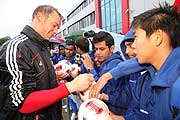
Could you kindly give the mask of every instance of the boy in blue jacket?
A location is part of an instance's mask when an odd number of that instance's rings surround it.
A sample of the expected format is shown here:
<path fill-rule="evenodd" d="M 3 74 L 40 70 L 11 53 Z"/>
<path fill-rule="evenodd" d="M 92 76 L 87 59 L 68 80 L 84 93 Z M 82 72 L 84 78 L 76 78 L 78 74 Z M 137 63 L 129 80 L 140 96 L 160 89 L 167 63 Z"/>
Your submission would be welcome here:
<path fill-rule="evenodd" d="M 135 38 L 134 37 L 133 29 L 130 29 L 125 35 L 124 39 L 123 40 L 120 45 L 121 49 L 122 52 L 126 60 L 131 59 L 136 57 L 136 55 L 134 51 L 134 48 L 132 46 L 133 43 Z M 141 72 L 137 72 L 130 74 L 130 78 L 129 80 L 132 91 L 132 94 L 135 88 L 136 82 L 141 76 Z M 134 67 L 133 69 L 135 69 Z"/>
<path fill-rule="evenodd" d="M 131 99 L 131 88 L 128 80 L 129 78 L 128 76 L 124 76 L 124 77 L 117 78 L 120 80 L 117 80 L 111 79 L 101 91 L 101 94 L 100 99 L 104 101 L 108 106 L 110 110 L 111 111 L 115 114 L 120 115 L 125 115 L 129 106 Z M 107 32 L 101 31 L 102 32 L 98 32 L 93 38 L 93 42 L 95 46 L 95 55 L 97 60 L 101 63 L 98 75 L 100 76 L 109 71 L 113 68 L 119 63 L 123 61 L 122 56 L 121 58 L 120 52 L 117 52 L 113 53 L 114 49 L 114 40 L 112 36 Z M 88 60 L 88 56 L 85 55 L 85 62 L 87 58 Z M 92 66 L 93 65 L 89 66 L 89 69 L 93 69 Z"/>
<path fill-rule="evenodd" d="M 174 6 L 173 8 L 166 4 L 163 6 L 158 7 L 160 8 L 155 8 L 145 12 L 137 16 L 137 17 L 133 20 L 137 22 L 133 25 L 135 40 L 133 46 L 137 55 L 138 63 L 143 64 L 150 64 L 146 68 L 148 72 L 144 74 L 142 78 L 138 83 L 136 87 L 136 93 L 133 99 L 133 106 L 131 106 L 126 116 L 116 116 L 112 115 L 113 120 L 147 120 L 180 120 L 180 115 L 179 111 L 180 107 L 180 87 L 179 89 L 180 81 L 180 43 L 179 39 L 180 29 L 180 16 L 176 8 Z"/>

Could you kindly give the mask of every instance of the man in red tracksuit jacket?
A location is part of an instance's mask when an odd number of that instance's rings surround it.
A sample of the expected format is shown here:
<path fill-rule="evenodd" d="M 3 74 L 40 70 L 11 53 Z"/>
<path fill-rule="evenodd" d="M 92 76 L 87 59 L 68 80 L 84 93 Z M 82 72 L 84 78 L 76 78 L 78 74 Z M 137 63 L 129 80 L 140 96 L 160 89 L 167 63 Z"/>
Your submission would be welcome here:
<path fill-rule="evenodd" d="M 36 119 L 41 120 L 62 120 L 61 109 L 61 99 L 67 96 L 72 92 L 79 91 L 84 91 L 92 84 L 93 80 L 93 75 L 87 74 L 81 75 L 77 77 L 72 81 L 67 83 L 58 83 L 57 80 L 54 68 L 50 59 L 50 54 L 47 49 L 49 40 L 52 36 L 57 33 L 62 18 L 61 14 L 57 10 L 57 9 L 49 5 L 42 5 L 37 7 L 34 11 L 32 21 L 32 26 L 25 26 L 21 33 L 19 35 L 3 44 L 0 48 L 0 120 L 32 120 Z M 66 74 L 57 73 L 57 78 L 63 78 L 67 76 Z"/>

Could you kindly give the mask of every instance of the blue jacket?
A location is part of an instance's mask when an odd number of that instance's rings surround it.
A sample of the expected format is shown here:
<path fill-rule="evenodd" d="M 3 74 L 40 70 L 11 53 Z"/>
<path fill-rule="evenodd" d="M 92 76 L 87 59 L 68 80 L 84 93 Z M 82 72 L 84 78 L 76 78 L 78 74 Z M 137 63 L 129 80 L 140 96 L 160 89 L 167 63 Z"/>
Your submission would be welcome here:
<path fill-rule="evenodd" d="M 64 60 L 66 60 L 70 62 L 72 64 L 76 63 L 75 62 L 75 55 L 71 56 L 70 58 L 66 57 L 64 57 Z"/>
<path fill-rule="evenodd" d="M 133 95 L 133 100 L 127 115 L 125 116 L 125 120 L 173 120 L 173 112 L 172 111 L 176 109 L 180 109 L 180 56 L 180 47 L 178 47 L 173 50 L 163 64 L 158 72 L 156 72 L 152 66 L 147 67 L 148 72 L 146 78 L 145 76 L 145 80 L 141 79 L 138 83 L 136 88 L 136 92 L 134 96 Z M 174 119 L 176 120 L 180 120 L 180 112 Z"/>
<path fill-rule="evenodd" d="M 130 103 L 131 97 L 131 90 L 128 79 L 130 79 L 126 76 L 124 77 L 122 77 L 117 80 L 113 79 L 109 80 L 108 82 L 103 88 L 101 92 L 108 94 L 109 98 L 109 99 L 106 103 L 111 111 L 116 114 L 119 115 L 125 115 L 127 111 L 128 107 Z M 117 64 L 123 61 L 122 57 L 121 57 L 119 52 L 115 52 L 117 53 L 114 53 L 103 62 L 100 68 L 99 76 L 101 76 L 105 73 L 109 71 L 116 66 L 117 66 Z"/>
<path fill-rule="evenodd" d="M 52 60 L 54 65 L 58 63 L 60 61 L 65 59 L 65 56 L 63 55 L 59 52 L 60 53 L 54 53 L 52 57 Z M 59 43 L 59 46 L 63 46 L 65 48 L 66 47 L 66 43 Z"/>
<path fill-rule="evenodd" d="M 56 54 L 53 54 L 52 59 L 54 65 L 58 63 L 59 61 L 64 60 L 65 56 L 64 56 L 60 53 Z"/>
<path fill-rule="evenodd" d="M 125 42 L 134 42 L 134 38 L 135 40 L 134 36 L 133 29 L 130 29 L 125 35 L 122 42 L 121 41 L 120 47 L 124 57 L 125 57 L 126 60 L 129 59 L 128 54 L 127 56 L 125 52 L 126 50 Z"/>
<path fill-rule="evenodd" d="M 135 40 L 134 36 L 133 29 L 130 29 L 125 35 L 124 39 L 123 40 L 120 45 L 121 49 L 122 52 L 126 60 L 130 59 L 128 55 L 126 53 L 126 49 L 125 42 L 134 42 L 134 38 Z M 132 91 L 133 93 L 136 83 L 136 81 L 140 78 L 141 74 L 140 72 L 134 72 L 136 73 L 132 73 L 128 76 L 130 76 L 130 80 L 129 80 Z"/>
<path fill-rule="evenodd" d="M 146 66 L 147 65 L 140 65 L 138 62 L 137 58 L 131 58 L 133 59 L 129 59 L 119 63 L 119 64 L 116 65 L 116 67 L 109 71 L 114 79 L 116 80 L 120 77 L 131 74 L 132 73 L 139 72 L 145 70 Z"/>

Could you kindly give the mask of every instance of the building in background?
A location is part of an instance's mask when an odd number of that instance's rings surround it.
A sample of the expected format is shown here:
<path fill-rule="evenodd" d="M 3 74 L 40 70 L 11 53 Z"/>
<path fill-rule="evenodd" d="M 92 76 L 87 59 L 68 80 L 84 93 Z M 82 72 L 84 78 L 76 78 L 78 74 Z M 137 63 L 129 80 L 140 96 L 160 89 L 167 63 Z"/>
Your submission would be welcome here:
<path fill-rule="evenodd" d="M 60 29 L 60 33 L 64 36 L 71 35 L 83 31 L 81 30 L 85 30 L 85 31 L 97 28 L 103 29 L 111 32 L 120 34 L 124 34 L 129 30 L 130 24 L 133 19 L 133 17 L 147 10 L 157 6 L 160 4 L 158 3 L 168 2 L 169 4 L 173 4 L 174 0 L 138 0 L 138 3 L 137 0 L 80 0 L 64 18 L 62 25 Z"/>
<path fill-rule="evenodd" d="M 80 0 L 74 7 L 65 17 L 64 15 L 64 18 L 62 22 L 62 27 L 61 25 L 60 31 L 63 36 L 72 35 L 74 33 L 79 32 L 83 29 L 87 28 L 91 29 L 96 27 L 95 22 L 95 7 L 94 0 Z"/>

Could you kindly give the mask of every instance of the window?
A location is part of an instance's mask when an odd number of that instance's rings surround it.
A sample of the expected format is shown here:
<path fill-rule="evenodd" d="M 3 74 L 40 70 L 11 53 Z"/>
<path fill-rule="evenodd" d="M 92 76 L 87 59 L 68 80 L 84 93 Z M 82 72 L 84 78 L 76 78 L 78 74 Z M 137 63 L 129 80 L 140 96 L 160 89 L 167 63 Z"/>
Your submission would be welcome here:
<path fill-rule="evenodd" d="M 119 33 L 122 31 L 122 23 L 121 8 L 121 4 L 120 0 L 101 0 L 101 17 L 102 29 L 104 29 L 112 32 Z"/>
<path fill-rule="evenodd" d="M 90 25 L 95 24 L 95 12 L 94 12 L 90 14 Z"/>

